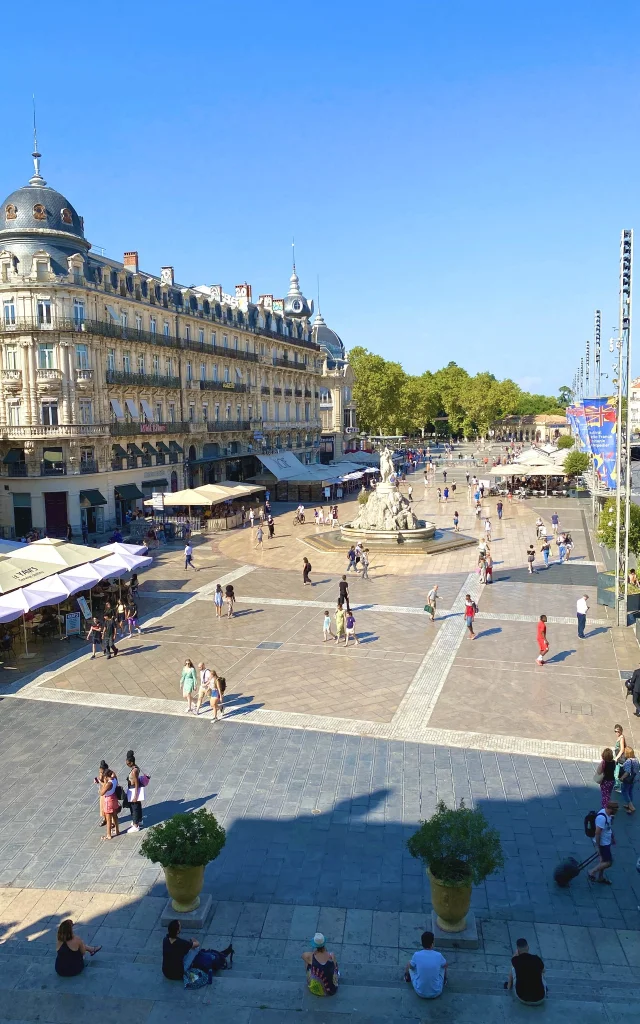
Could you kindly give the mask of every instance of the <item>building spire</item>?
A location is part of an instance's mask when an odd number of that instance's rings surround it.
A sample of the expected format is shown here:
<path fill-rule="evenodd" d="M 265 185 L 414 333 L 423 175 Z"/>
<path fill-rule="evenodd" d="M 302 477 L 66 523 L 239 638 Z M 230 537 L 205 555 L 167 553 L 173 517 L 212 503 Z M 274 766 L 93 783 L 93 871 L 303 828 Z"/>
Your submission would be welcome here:
<path fill-rule="evenodd" d="M 35 95 L 33 95 L 33 120 L 34 150 L 32 154 L 34 164 L 34 174 L 29 181 L 29 184 L 33 186 L 45 186 L 46 184 L 40 173 L 40 161 L 41 155 L 38 150 L 37 135 L 36 108 Z"/>
<path fill-rule="evenodd" d="M 320 298 L 320 278 L 318 273 L 317 278 L 317 295 L 318 307 L 317 312 L 315 318 L 313 322 L 314 327 L 317 326 L 326 325 L 321 313 Z"/>

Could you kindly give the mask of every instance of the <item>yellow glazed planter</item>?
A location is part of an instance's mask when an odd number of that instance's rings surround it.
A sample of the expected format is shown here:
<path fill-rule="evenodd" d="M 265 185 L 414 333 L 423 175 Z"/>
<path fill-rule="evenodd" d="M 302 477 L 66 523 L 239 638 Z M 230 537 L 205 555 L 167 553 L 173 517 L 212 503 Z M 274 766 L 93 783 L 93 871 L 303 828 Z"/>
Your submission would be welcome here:
<path fill-rule="evenodd" d="M 437 924 L 445 932 L 459 932 L 464 931 L 466 924 L 466 917 L 470 906 L 472 890 L 471 880 L 454 884 L 444 883 L 434 876 L 427 867 L 427 873 L 430 883 L 432 904 L 437 916 Z"/>
<path fill-rule="evenodd" d="M 179 866 L 163 867 L 168 893 L 171 898 L 173 909 L 181 913 L 185 913 L 195 910 L 200 904 L 200 893 L 203 887 L 205 866 Z"/>

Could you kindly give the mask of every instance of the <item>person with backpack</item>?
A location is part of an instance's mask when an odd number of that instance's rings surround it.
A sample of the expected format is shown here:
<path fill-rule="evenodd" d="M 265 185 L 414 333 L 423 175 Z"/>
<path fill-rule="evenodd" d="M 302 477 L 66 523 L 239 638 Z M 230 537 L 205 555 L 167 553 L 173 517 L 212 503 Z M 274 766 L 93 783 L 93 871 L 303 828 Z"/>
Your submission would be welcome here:
<path fill-rule="evenodd" d="M 202 980 L 204 984 L 211 984 L 214 970 L 225 969 L 231 969 L 234 951 L 231 945 L 222 951 L 199 949 L 200 942 L 195 939 L 186 940 L 179 937 L 181 928 L 179 920 L 174 920 L 169 923 L 166 936 L 163 941 L 162 954 L 162 973 L 168 980 L 183 981 L 185 972 L 193 968 L 204 972 L 208 978 Z M 185 987 L 200 987 L 197 985 L 188 985 Z M 227 957 L 231 963 L 227 965 Z"/>
<path fill-rule="evenodd" d="M 476 638 L 473 627 L 474 618 L 478 610 L 476 602 L 472 600 L 471 595 L 467 594 L 465 596 L 465 605 L 464 614 L 466 627 L 468 631 L 468 638 L 472 639 Z"/>
<path fill-rule="evenodd" d="M 601 884 L 612 885 L 611 881 L 603 875 L 612 865 L 613 820 L 619 808 L 618 802 L 610 799 L 605 807 L 600 809 L 595 815 L 594 823 L 595 827 L 595 835 L 593 840 L 600 858 L 596 867 L 588 872 L 588 877 L 590 881 Z M 585 832 L 587 827 L 585 822 Z"/>
<path fill-rule="evenodd" d="M 622 770 L 620 776 L 620 780 L 622 788 L 622 795 L 623 807 L 628 815 L 635 813 L 635 808 L 632 801 L 634 784 L 640 769 L 640 764 L 636 758 L 635 753 L 633 748 L 627 747 L 624 752 L 625 759 L 622 765 Z"/>

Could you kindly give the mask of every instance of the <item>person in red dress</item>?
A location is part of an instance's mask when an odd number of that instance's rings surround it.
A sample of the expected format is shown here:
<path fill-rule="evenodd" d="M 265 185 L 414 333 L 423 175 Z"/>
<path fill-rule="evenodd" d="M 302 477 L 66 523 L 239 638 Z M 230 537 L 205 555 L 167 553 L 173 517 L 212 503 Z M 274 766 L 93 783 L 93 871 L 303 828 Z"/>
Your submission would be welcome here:
<path fill-rule="evenodd" d="M 547 638 L 546 630 L 547 616 L 542 614 L 537 624 L 537 641 L 539 649 L 539 654 L 536 662 L 541 666 L 545 665 L 544 656 L 549 650 L 549 644 Z"/>

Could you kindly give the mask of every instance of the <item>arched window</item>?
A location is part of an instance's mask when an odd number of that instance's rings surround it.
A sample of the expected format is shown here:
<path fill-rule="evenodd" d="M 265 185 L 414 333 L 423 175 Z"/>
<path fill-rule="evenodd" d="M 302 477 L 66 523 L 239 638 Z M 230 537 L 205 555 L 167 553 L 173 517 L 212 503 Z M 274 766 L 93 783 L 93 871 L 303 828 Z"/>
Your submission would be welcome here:
<path fill-rule="evenodd" d="M 189 446 L 188 453 L 188 459 L 193 462 L 197 457 L 195 444 L 194 446 L 193 444 Z"/>
<path fill-rule="evenodd" d="M 5 214 L 6 220 L 15 220 L 17 217 L 17 207 L 13 204 L 8 204 L 5 209 Z"/>

